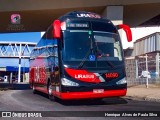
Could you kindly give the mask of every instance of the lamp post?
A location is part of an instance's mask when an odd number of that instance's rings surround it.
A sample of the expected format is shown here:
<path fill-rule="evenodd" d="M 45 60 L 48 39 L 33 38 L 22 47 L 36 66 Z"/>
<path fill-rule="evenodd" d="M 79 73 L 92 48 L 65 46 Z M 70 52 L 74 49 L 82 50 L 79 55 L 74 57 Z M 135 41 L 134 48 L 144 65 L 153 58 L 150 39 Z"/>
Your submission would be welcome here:
<path fill-rule="evenodd" d="M 21 56 L 22 58 L 21 53 L 21 43 L 20 45 L 20 50 L 19 55 L 19 59 L 18 72 L 18 83 L 22 82 L 21 81 Z"/>
<path fill-rule="evenodd" d="M 146 73 L 147 71 L 146 75 L 147 73 L 146 82 L 146 86 L 148 89 L 148 65 L 147 54 L 146 55 Z"/>

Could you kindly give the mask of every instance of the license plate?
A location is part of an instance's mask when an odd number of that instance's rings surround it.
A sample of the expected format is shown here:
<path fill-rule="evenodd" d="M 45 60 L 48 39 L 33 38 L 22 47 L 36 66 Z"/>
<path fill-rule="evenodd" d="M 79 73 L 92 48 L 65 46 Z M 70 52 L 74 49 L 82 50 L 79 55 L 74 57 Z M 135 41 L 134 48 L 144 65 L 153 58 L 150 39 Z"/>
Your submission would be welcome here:
<path fill-rule="evenodd" d="M 104 93 L 104 89 L 93 89 L 93 93 Z"/>

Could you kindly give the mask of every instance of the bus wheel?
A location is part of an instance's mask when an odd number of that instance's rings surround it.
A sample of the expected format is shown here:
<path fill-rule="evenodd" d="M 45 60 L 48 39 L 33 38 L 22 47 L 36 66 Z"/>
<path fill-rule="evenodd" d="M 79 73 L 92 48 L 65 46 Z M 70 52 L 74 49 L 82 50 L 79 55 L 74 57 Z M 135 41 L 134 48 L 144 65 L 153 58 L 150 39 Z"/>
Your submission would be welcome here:
<path fill-rule="evenodd" d="M 32 88 L 33 94 L 36 94 L 37 92 L 35 88 L 34 83 L 32 83 Z"/>
<path fill-rule="evenodd" d="M 55 98 L 52 94 L 52 87 L 51 83 L 49 83 L 48 88 L 48 96 L 51 101 L 55 101 Z"/>

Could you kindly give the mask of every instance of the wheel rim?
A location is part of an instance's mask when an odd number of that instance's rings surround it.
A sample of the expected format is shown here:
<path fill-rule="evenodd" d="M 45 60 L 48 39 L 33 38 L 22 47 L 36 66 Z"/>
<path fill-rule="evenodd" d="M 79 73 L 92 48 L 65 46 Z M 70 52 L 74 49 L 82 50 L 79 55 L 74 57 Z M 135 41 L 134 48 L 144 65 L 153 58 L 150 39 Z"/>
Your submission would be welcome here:
<path fill-rule="evenodd" d="M 50 85 L 48 89 L 49 95 L 52 95 L 52 86 Z"/>

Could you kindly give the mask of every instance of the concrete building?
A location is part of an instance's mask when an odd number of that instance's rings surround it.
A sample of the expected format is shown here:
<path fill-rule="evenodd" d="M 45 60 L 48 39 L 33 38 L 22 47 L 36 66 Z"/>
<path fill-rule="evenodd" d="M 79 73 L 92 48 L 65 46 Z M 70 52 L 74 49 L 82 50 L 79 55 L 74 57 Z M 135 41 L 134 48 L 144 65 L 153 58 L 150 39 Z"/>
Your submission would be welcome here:
<path fill-rule="evenodd" d="M 1 15 L 0 23 L 4 23 L 0 25 L 0 32 L 16 32 L 41 31 L 45 31 L 49 25 L 53 22 L 53 20 L 68 12 L 77 10 L 88 11 L 97 13 L 112 20 L 115 24 L 124 23 L 130 25 L 131 27 L 151 25 L 155 25 L 159 24 L 159 20 L 160 2 L 159 0 L 93 0 L 75 0 L 67 0 L 69 1 L 63 0 L 34 0 L 36 1 L 30 0 L 11 0 L 13 1 L 7 0 L 1 0 L 0 3 L 0 17 Z M 11 22 L 11 15 L 13 15 L 14 14 L 20 14 L 20 16 L 21 20 L 20 25 L 11 25 L 10 20 Z"/>
<path fill-rule="evenodd" d="M 136 59 L 140 61 L 141 59 L 141 66 L 139 62 L 139 66 L 143 69 L 142 70 L 145 68 L 149 70 L 149 71 L 153 71 L 157 73 L 159 73 L 160 73 L 159 68 L 160 70 L 159 62 L 160 64 L 160 33 L 157 32 L 157 33 L 152 34 L 138 40 L 134 43 L 134 56 L 136 56 Z M 148 68 L 144 67 L 145 65 L 146 67 L 145 61 L 143 60 L 147 60 L 148 64 Z M 139 69 L 138 71 L 140 71 Z M 158 75 L 159 78 L 159 74 Z"/>
<path fill-rule="evenodd" d="M 134 41 L 134 45 L 133 49 L 129 49 L 129 48 L 124 51 L 125 53 L 126 65 L 127 79 L 131 82 L 135 82 L 136 78 L 135 80 L 135 76 L 137 79 L 147 77 L 143 74 L 145 74 L 147 70 L 147 72 L 149 78 L 154 79 L 158 79 L 160 76 L 160 33 L 158 32 L 151 34 L 145 37 L 138 39 L 135 43 Z"/>

